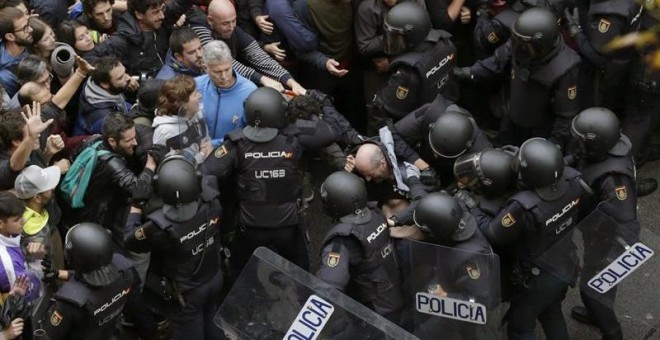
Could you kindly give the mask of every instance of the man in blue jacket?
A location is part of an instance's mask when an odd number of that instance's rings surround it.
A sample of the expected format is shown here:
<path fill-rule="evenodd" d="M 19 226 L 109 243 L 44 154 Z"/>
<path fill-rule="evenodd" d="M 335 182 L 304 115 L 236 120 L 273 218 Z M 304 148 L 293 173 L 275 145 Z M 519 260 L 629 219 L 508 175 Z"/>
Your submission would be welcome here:
<path fill-rule="evenodd" d="M 170 50 L 167 54 L 167 59 L 165 65 L 161 68 L 156 77 L 158 79 L 168 80 L 178 75 L 187 75 L 192 77 L 196 77 L 204 74 L 202 59 L 202 45 L 195 31 L 189 27 L 185 27 L 174 30 L 170 36 L 169 42 Z"/>
<path fill-rule="evenodd" d="M 0 84 L 4 89 L 9 98 L 13 97 L 19 89 L 18 79 L 14 73 L 17 66 L 20 61 L 29 55 L 27 47 L 33 43 L 32 30 L 28 23 L 28 16 L 19 9 L 12 7 L 7 7 L 0 10 Z"/>
<path fill-rule="evenodd" d="M 244 113 L 243 103 L 250 93 L 256 89 L 256 85 L 232 70 L 232 57 L 228 45 L 218 40 L 210 42 L 204 46 L 203 60 L 207 74 L 195 79 L 198 90 L 202 95 L 202 103 L 205 117 L 214 148 L 218 147 L 223 141 L 226 134 L 237 128 L 242 128 L 246 125 Z"/>

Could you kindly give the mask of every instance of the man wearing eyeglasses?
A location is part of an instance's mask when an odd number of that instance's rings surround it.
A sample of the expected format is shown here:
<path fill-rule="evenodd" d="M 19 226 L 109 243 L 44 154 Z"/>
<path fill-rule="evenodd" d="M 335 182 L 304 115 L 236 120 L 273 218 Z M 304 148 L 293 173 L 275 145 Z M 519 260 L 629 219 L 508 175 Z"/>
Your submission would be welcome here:
<path fill-rule="evenodd" d="M 176 20 L 191 7 L 191 0 L 175 0 L 164 4 L 163 0 L 129 0 L 127 5 L 128 9 L 119 19 L 117 23 L 117 31 L 106 40 L 85 56 L 93 63 L 99 58 L 105 55 L 116 54 L 127 68 L 127 73 L 134 75 L 141 75 L 149 77 L 153 77 L 164 64 L 169 46 L 169 37 Z"/>
<path fill-rule="evenodd" d="M 29 55 L 26 47 L 32 44 L 33 40 L 32 33 L 32 29 L 28 23 L 28 16 L 19 9 L 11 7 L 0 9 L 0 36 L 3 40 L 0 43 L 0 83 L 4 88 L 7 94 L 11 99 L 19 88 L 19 82 L 14 72 L 19 62 Z"/>

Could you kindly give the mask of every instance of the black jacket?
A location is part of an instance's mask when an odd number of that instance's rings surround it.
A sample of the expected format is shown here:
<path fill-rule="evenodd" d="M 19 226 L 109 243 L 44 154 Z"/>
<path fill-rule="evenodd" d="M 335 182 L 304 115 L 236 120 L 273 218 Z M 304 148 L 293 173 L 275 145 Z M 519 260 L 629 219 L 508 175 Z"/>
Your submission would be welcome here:
<path fill-rule="evenodd" d="M 100 57 L 114 54 L 120 58 L 128 73 L 132 75 L 139 75 L 143 73 L 154 76 L 165 63 L 167 51 L 169 47 L 169 36 L 175 21 L 191 7 L 191 0 L 174 0 L 168 4 L 165 10 L 165 18 L 160 28 L 154 31 L 142 31 L 139 27 L 136 17 L 131 13 L 127 12 L 122 15 L 117 23 L 117 30 L 104 42 L 97 45 L 95 49 L 84 56 L 93 63 Z"/>
<path fill-rule="evenodd" d="M 84 207 L 77 209 L 70 208 L 64 218 L 65 225 L 70 226 L 82 222 L 94 222 L 112 230 L 118 241 L 123 237 L 121 232 L 124 226 L 124 221 L 127 215 L 128 200 L 132 197 L 150 197 L 152 192 L 152 180 L 154 172 L 146 168 L 140 173 L 133 172 L 129 167 L 127 159 L 113 151 L 105 141 L 98 150 L 109 150 L 109 154 L 99 156 L 89 182 L 84 198 Z"/>

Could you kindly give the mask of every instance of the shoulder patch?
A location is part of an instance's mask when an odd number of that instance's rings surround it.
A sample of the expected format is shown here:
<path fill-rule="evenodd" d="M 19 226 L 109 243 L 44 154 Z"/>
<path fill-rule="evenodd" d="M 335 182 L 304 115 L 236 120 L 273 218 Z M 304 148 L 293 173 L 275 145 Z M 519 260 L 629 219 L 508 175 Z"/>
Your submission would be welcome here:
<path fill-rule="evenodd" d="M 144 232 L 144 228 L 143 227 L 139 227 L 141 228 L 136 229 L 134 233 L 134 237 L 138 240 L 142 240 L 146 239 L 146 236 Z"/>
<path fill-rule="evenodd" d="M 339 263 L 341 254 L 336 252 L 330 252 L 328 256 L 327 263 L 328 267 L 332 267 L 330 268 L 336 267 Z"/>
<path fill-rule="evenodd" d="M 474 265 L 468 265 L 466 266 L 466 270 L 468 274 L 471 279 L 475 280 L 479 278 L 481 273 L 479 268 L 476 264 Z"/>
<path fill-rule="evenodd" d="M 496 32 L 490 32 L 487 37 L 487 41 L 492 44 L 494 44 L 498 42 L 499 41 L 499 37 L 494 33 Z"/>
<path fill-rule="evenodd" d="M 220 158 L 225 156 L 228 152 L 226 146 L 224 145 L 219 146 L 214 153 L 214 155 L 216 158 Z"/>
<path fill-rule="evenodd" d="M 576 98 L 577 92 L 577 86 L 575 85 L 573 86 L 568 88 L 567 92 L 568 98 L 572 100 Z"/>
<path fill-rule="evenodd" d="M 603 18 L 602 18 L 599 23 L 598 26 L 598 31 L 601 33 L 605 33 L 609 30 L 611 23 L 610 21 Z"/>
<path fill-rule="evenodd" d="M 59 326 L 63 318 L 63 317 L 59 312 L 55 310 L 51 315 L 50 320 L 51 325 L 56 326 L 56 327 Z"/>
<path fill-rule="evenodd" d="M 396 91 L 396 97 L 401 100 L 405 99 L 407 97 L 409 90 L 408 88 L 402 86 L 398 86 L 397 90 Z"/>
<path fill-rule="evenodd" d="M 617 199 L 622 201 L 627 199 L 627 190 L 625 184 L 624 186 L 620 186 L 615 188 L 615 192 Z"/>
<path fill-rule="evenodd" d="M 507 213 L 503 218 L 502 216 L 501 222 L 502 226 L 506 228 L 513 226 L 516 222 L 511 213 Z"/>

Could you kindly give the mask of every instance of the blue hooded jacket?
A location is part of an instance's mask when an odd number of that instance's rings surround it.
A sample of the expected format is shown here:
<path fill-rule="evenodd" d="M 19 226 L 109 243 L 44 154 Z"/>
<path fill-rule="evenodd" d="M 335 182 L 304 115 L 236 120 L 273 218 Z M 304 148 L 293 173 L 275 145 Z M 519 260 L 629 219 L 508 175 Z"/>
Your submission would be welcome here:
<path fill-rule="evenodd" d="M 176 60 L 171 50 L 169 50 L 167 54 L 166 62 L 164 66 L 160 69 L 156 76 L 156 79 L 160 79 L 167 80 L 173 78 L 178 75 L 187 75 L 192 77 L 196 77 L 204 74 L 203 70 L 198 72 L 184 66 Z"/>
<path fill-rule="evenodd" d="M 9 97 L 13 97 L 18 91 L 20 87 L 19 84 L 18 79 L 15 74 L 18 63 L 23 59 L 29 55 L 29 53 L 26 48 L 19 56 L 12 56 L 6 48 L 4 41 L 0 41 L 0 83 Z"/>
<path fill-rule="evenodd" d="M 220 146 L 223 141 L 226 134 L 237 128 L 243 128 L 246 124 L 243 104 L 248 95 L 256 89 L 256 85 L 247 79 L 234 72 L 237 81 L 229 88 L 219 88 L 214 85 L 208 75 L 203 75 L 195 78 L 197 87 L 202 96 L 203 113 L 207 124 L 214 148 Z"/>

